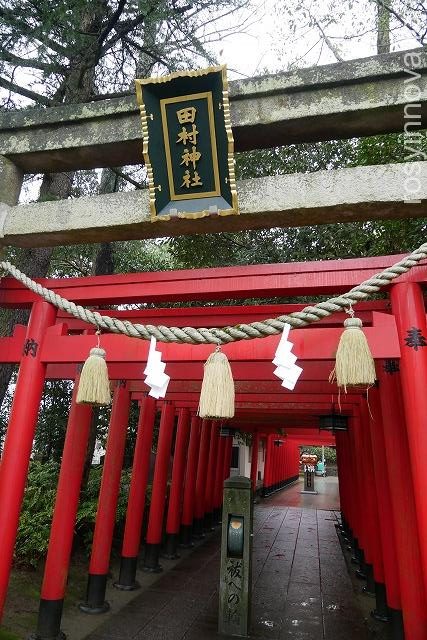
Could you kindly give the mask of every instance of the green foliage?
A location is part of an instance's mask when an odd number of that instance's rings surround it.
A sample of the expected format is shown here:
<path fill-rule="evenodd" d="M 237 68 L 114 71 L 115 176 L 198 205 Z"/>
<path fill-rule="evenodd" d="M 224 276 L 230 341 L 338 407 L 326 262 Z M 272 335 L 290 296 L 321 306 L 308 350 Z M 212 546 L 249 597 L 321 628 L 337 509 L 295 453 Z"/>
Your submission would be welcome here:
<path fill-rule="evenodd" d="M 59 465 L 52 461 L 48 463 L 32 462 L 30 468 L 21 514 L 15 552 L 15 562 L 19 565 L 36 567 L 41 559 L 45 556 L 47 549 L 58 475 L 59 471 Z"/>
<path fill-rule="evenodd" d="M 39 411 L 38 419 L 33 451 L 36 458 L 42 461 L 52 460 L 59 462 L 61 458 L 63 449 L 73 386 L 71 382 L 67 380 L 57 380 L 55 381 L 46 381 L 42 400 Z"/>
<path fill-rule="evenodd" d="M 196 0 L 190 3 L 173 0 L 129 0 L 125 2 L 113 0 L 56 0 L 52 2 L 45 0 L 0 0 L 0 86 L 10 91 L 4 103 L 5 108 L 18 108 L 23 97 L 40 105 L 47 105 L 85 101 L 104 95 L 127 93 L 135 77 L 145 77 L 155 70 L 157 74 L 214 62 L 209 45 L 219 37 L 234 32 L 236 25 L 243 29 L 249 14 L 246 8 L 247 0 Z M 15 72 L 23 68 L 27 73 Z"/>
<path fill-rule="evenodd" d="M 84 546 L 86 552 L 90 552 L 91 543 L 96 516 L 98 503 L 98 498 L 102 475 L 103 467 L 99 466 L 91 469 L 87 485 L 82 492 L 78 509 L 76 523 L 76 531 Z M 116 525 L 123 523 L 125 518 L 127 505 L 127 500 L 130 483 L 131 470 L 122 471 L 119 495 L 116 516 Z"/>
<path fill-rule="evenodd" d="M 33 461 L 30 468 L 21 515 L 15 552 L 15 563 L 19 566 L 36 567 L 45 556 L 47 551 L 59 472 L 59 463 L 52 461 L 44 463 Z M 82 491 L 76 521 L 76 532 L 78 539 L 89 554 L 96 516 L 99 492 L 103 467 L 95 467 L 90 470 L 89 478 L 86 488 Z M 125 518 L 130 480 L 130 471 L 125 469 L 122 473 L 116 518 L 116 525 L 121 527 Z M 151 491 L 147 491 L 147 499 L 150 499 Z"/>

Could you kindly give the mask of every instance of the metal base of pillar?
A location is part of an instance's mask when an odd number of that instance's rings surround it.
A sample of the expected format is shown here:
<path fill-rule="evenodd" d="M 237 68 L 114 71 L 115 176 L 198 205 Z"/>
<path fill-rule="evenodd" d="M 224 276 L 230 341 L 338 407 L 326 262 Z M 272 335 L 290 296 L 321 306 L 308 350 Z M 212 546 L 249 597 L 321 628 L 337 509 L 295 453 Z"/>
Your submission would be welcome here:
<path fill-rule="evenodd" d="M 97 574 L 88 574 L 88 580 L 86 597 L 86 601 L 79 604 L 78 607 L 82 612 L 89 614 L 99 614 L 107 612 L 110 608 L 109 603 L 105 599 L 106 587 L 108 576 L 108 574 L 103 575 Z"/>
<path fill-rule="evenodd" d="M 63 606 L 63 599 L 56 600 L 52 600 L 40 599 L 37 626 L 36 632 L 30 635 L 28 640 L 65 640 L 66 636 L 60 629 Z"/>
<path fill-rule="evenodd" d="M 387 602 L 385 585 L 381 583 L 375 582 L 375 586 L 376 608 L 371 612 L 371 616 L 375 619 L 382 622 L 386 623 L 390 623 L 390 611 Z"/>
<path fill-rule="evenodd" d="M 204 536 L 204 532 L 203 528 L 204 520 L 203 518 L 198 518 L 193 520 L 193 537 L 197 539 L 203 538 Z"/>
<path fill-rule="evenodd" d="M 175 533 L 176 534 L 169 533 L 167 535 L 166 544 L 164 550 L 161 555 L 165 558 L 170 559 L 179 559 L 180 555 L 177 553 L 177 549 L 179 541 L 179 534 Z"/>
<path fill-rule="evenodd" d="M 364 568 L 367 578 L 367 583 L 365 587 L 363 589 L 364 593 L 370 596 L 375 596 L 375 583 L 373 569 L 373 565 L 368 563 L 365 563 Z"/>
<path fill-rule="evenodd" d="M 402 610 L 390 609 L 391 627 L 391 640 L 405 640 L 405 635 L 404 630 Z"/>
<path fill-rule="evenodd" d="M 190 548 L 194 546 L 194 544 L 192 540 L 192 534 L 193 526 L 191 525 L 183 525 L 181 526 L 180 535 L 180 541 L 179 546 L 183 547 L 184 548 Z"/>
<path fill-rule="evenodd" d="M 114 582 L 113 585 L 116 589 L 126 591 L 130 591 L 135 590 L 140 588 L 140 584 L 135 580 L 137 567 L 137 557 L 123 557 L 122 555 L 121 560 L 119 577 L 118 581 Z"/>
<path fill-rule="evenodd" d="M 303 494 L 316 495 L 318 495 L 318 492 L 315 490 L 303 490 L 299 493 Z"/>
<path fill-rule="evenodd" d="M 370 612 L 371 617 L 378 621 L 385 623 L 390 623 L 390 616 L 379 613 L 376 609 L 375 609 Z"/>
<path fill-rule="evenodd" d="M 105 597 L 108 574 L 103 575 L 97 574 L 88 574 L 88 580 L 86 597 L 86 601 L 79 604 L 78 607 L 82 612 L 89 614 L 99 614 L 107 612 L 110 608 L 109 603 L 105 601 Z"/>
<path fill-rule="evenodd" d="M 145 547 L 145 553 L 143 569 L 145 572 L 158 573 L 162 572 L 164 570 L 159 563 L 160 549 L 160 544 L 151 544 L 147 543 Z"/>
<path fill-rule="evenodd" d="M 211 511 L 212 512 L 205 513 L 203 520 L 203 528 L 208 531 L 210 531 L 214 529 L 213 524 L 213 512 Z"/>
<path fill-rule="evenodd" d="M 218 507 L 214 509 L 213 514 L 213 525 L 215 526 L 219 526 L 222 522 L 222 508 L 220 507 Z"/>
<path fill-rule="evenodd" d="M 361 580 L 367 580 L 367 576 L 365 572 L 361 569 L 357 569 L 355 572 L 356 577 Z"/>

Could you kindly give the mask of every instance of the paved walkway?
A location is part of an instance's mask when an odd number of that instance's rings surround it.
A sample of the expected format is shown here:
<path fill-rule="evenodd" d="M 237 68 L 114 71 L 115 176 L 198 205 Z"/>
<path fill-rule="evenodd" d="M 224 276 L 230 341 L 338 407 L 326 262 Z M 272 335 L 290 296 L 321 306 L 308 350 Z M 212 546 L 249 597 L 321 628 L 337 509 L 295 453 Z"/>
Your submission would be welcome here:
<path fill-rule="evenodd" d="M 334 526 L 336 519 L 334 510 L 317 510 L 313 507 L 285 505 L 289 498 L 290 505 L 307 500 L 307 496 L 300 496 L 301 485 L 297 484 L 258 504 L 255 510 L 254 539 L 252 630 L 251 636 L 261 640 L 284 640 L 290 638 L 297 640 L 367 640 L 369 636 L 359 609 Z M 217 640 L 217 618 L 219 555 L 219 532 L 202 546 L 159 579 L 89 636 L 90 640 Z M 335 479 L 318 479 L 319 503 L 337 505 L 337 484 Z M 329 501 L 322 491 L 330 493 Z"/>

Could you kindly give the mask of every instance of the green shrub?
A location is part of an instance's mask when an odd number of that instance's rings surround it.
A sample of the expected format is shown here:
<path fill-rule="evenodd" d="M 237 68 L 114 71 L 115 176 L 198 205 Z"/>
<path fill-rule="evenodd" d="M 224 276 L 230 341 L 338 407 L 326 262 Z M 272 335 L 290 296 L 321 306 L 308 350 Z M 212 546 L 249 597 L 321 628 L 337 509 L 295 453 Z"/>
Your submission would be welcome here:
<path fill-rule="evenodd" d="M 48 545 L 59 471 L 59 464 L 51 461 L 45 463 L 33 461 L 30 466 L 29 474 L 24 498 L 15 550 L 15 563 L 20 566 L 31 567 L 37 567 L 38 563 L 46 556 Z M 76 543 L 83 546 L 89 554 L 98 504 L 98 497 L 103 467 L 91 468 L 87 485 L 81 494 L 76 521 Z M 131 471 L 126 469 L 122 473 L 116 518 L 116 525 L 121 530 L 125 519 Z M 147 501 L 151 493 L 150 488 L 147 492 Z"/>
<path fill-rule="evenodd" d="M 19 565 L 36 567 L 38 563 L 45 555 L 47 550 L 59 469 L 58 463 L 52 462 L 43 463 L 33 461 L 30 466 L 29 474 L 23 502 L 15 551 L 15 562 Z"/>

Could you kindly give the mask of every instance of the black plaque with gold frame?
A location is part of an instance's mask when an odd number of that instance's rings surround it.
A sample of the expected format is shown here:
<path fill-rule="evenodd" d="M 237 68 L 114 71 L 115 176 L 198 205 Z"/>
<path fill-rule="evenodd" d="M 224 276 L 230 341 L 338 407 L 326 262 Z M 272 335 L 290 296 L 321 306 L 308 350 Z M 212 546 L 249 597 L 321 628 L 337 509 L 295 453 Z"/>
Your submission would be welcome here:
<path fill-rule="evenodd" d="M 177 72 L 164 77 L 136 80 L 137 98 L 141 113 L 143 136 L 143 154 L 149 181 L 150 212 L 152 220 L 168 220 L 172 217 L 195 218 L 213 215 L 238 214 L 237 195 L 234 170 L 234 144 L 231 126 L 228 95 L 228 86 L 225 65 L 199 70 Z"/>

